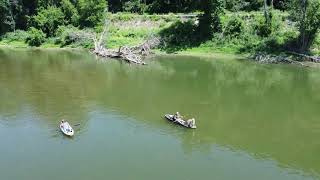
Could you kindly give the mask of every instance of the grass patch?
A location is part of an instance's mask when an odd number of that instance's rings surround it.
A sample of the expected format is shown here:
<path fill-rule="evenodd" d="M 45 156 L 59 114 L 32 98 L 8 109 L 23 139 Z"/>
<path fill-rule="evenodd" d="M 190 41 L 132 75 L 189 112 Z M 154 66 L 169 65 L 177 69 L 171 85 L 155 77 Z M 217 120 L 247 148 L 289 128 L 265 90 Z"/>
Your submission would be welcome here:
<path fill-rule="evenodd" d="M 12 41 L 2 40 L 1 42 L 0 40 L 0 45 L 3 46 L 8 46 L 16 48 L 23 48 L 30 47 L 23 41 Z"/>

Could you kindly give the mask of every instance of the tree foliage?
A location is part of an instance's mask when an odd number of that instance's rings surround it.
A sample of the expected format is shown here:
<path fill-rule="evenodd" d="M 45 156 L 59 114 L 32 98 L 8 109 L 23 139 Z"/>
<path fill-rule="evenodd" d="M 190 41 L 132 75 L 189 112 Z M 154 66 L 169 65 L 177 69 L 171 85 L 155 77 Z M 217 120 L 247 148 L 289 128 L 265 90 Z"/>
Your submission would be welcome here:
<path fill-rule="evenodd" d="M 105 10 L 107 6 L 107 2 L 104 0 L 79 0 L 78 5 L 80 17 L 80 26 L 83 27 L 93 27 L 100 23 L 103 19 Z"/>
<path fill-rule="evenodd" d="M 297 41 L 297 46 L 299 50 L 299 51 L 304 52 L 308 50 L 312 44 L 316 37 L 317 33 L 320 28 L 320 0 L 294 0 L 291 6 L 291 15 L 292 19 L 296 21 L 299 29 L 299 37 Z"/>
<path fill-rule="evenodd" d="M 3 34 L 8 31 L 12 29 L 12 18 L 11 13 L 9 0 L 0 0 L 0 35 Z"/>
<path fill-rule="evenodd" d="M 79 15 L 77 10 L 75 6 L 69 1 L 71 0 L 61 0 L 61 9 L 65 16 L 65 23 L 67 24 L 71 24 L 75 26 L 77 26 L 79 23 Z"/>
<path fill-rule="evenodd" d="M 61 9 L 54 6 L 48 6 L 47 9 L 42 8 L 38 13 L 38 14 L 32 17 L 32 22 L 31 22 L 33 26 L 41 30 L 49 37 L 54 35 L 56 30 L 59 26 L 64 24 L 64 15 Z"/>
<path fill-rule="evenodd" d="M 220 14 L 222 13 L 223 9 L 223 0 L 203 0 L 202 8 L 203 12 L 203 14 L 200 18 L 199 25 L 199 32 L 201 36 L 201 38 L 205 38 L 204 39 L 211 37 L 214 32 L 220 32 L 221 30 Z"/>
<path fill-rule="evenodd" d="M 140 2 L 142 1 L 139 0 L 130 0 L 132 1 L 128 1 L 124 3 L 124 10 L 128 12 L 135 13 L 140 13 L 140 14 L 144 12 L 146 9 L 146 4 Z"/>
<path fill-rule="evenodd" d="M 234 16 L 233 16 L 228 22 L 225 28 L 224 27 L 224 31 L 223 33 L 225 36 L 236 37 L 240 35 L 244 29 L 244 24 L 243 20 L 238 17 Z"/>

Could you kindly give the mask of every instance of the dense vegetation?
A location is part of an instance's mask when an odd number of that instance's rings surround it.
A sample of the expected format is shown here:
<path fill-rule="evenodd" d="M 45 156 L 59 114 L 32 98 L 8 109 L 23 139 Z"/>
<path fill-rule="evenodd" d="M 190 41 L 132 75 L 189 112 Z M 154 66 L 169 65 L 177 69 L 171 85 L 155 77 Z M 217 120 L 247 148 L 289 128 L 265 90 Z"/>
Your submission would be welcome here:
<path fill-rule="evenodd" d="M 248 52 L 263 51 L 277 53 L 284 51 L 295 51 L 301 53 L 319 53 L 320 47 L 319 29 L 320 25 L 320 0 L 294 0 L 290 1 L 280 0 L 40 0 L 36 1 L 30 0 L 0 0 L 0 36 L 3 44 L 18 43 L 22 44 L 26 42 L 29 46 L 74 46 L 91 47 L 93 43 L 81 36 L 81 32 L 98 32 L 103 29 L 104 17 L 109 20 L 109 32 L 106 45 L 110 47 L 116 47 L 121 45 L 138 43 L 151 34 L 156 34 L 162 37 L 163 41 L 162 50 L 172 52 L 189 49 L 194 50 L 201 50 L 206 52 L 217 51 Z M 195 16 L 186 16 L 190 14 Z"/>

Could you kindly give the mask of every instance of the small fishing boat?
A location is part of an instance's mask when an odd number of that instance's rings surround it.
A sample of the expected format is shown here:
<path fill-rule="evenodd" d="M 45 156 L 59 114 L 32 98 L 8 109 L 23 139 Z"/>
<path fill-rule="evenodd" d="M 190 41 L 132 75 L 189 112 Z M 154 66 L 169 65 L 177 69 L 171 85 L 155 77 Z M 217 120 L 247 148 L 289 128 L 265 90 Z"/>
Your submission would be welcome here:
<path fill-rule="evenodd" d="M 196 119 L 190 119 L 186 121 L 180 118 L 175 119 L 174 115 L 167 114 L 166 113 L 165 118 L 170 121 L 181 125 L 188 128 L 196 129 L 195 120 Z"/>
<path fill-rule="evenodd" d="M 60 127 L 60 129 L 64 134 L 68 136 L 72 136 L 74 135 L 74 131 L 68 122 L 67 122 L 63 120 L 62 120 L 59 127 Z"/>

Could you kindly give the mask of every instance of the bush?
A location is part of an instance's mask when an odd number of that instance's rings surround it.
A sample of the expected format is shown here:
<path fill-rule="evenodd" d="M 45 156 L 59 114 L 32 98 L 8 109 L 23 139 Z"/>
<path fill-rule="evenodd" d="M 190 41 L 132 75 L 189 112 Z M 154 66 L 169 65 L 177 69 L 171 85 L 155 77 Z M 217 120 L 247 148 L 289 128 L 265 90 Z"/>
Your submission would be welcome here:
<path fill-rule="evenodd" d="M 269 24 L 267 24 L 264 17 L 260 16 L 258 16 L 255 21 L 255 24 L 253 25 L 255 30 L 256 30 L 256 34 L 262 37 L 266 37 L 270 35 L 272 31 L 272 30 Z"/>
<path fill-rule="evenodd" d="M 244 28 L 244 24 L 243 20 L 237 17 L 233 16 L 228 22 L 224 29 L 224 35 L 227 36 L 234 37 L 238 37 L 242 32 Z"/>
<path fill-rule="evenodd" d="M 10 42 L 15 41 L 24 41 L 22 42 L 26 41 L 27 37 L 28 37 L 28 33 L 25 31 L 21 30 L 17 30 L 14 32 L 10 32 L 5 34 L 3 38 Z"/>
<path fill-rule="evenodd" d="M 282 23 L 281 21 L 282 19 L 283 18 L 278 16 L 280 15 L 272 13 L 270 15 L 271 23 L 267 24 L 265 19 L 263 15 L 256 16 L 255 22 L 253 25 L 254 29 L 256 30 L 256 34 L 262 37 L 267 37 L 271 35 L 272 33 L 276 33 L 279 32 L 279 29 Z"/>
<path fill-rule="evenodd" d="M 41 31 L 43 30 L 39 30 L 33 27 L 32 27 L 28 30 L 28 34 L 29 34 L 26 40 L 26 42 L 27 42 L 29 46 L 35 46 L 37 47 L 41 45 L 45 40 L 45 34 Z"/>
<path fill-rule="evenodd" d="M 60 26 L 57 31 L 56 35 L 57 37 L 55 41 L 55 44 L 59 44 L 63 47 L 64 46 L 72 45 L 75 46 L 79 46 L 87 48 L 89 48 L 93 47 L 93 43 L 92 41 L 88 36 L 89 32 L 86 32 L 86 30 L 79 30 L 78 28 L 71 25 L 67 25 L 69 26 Z"/>

